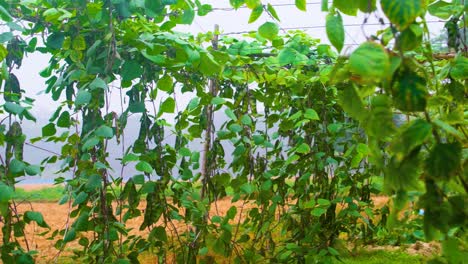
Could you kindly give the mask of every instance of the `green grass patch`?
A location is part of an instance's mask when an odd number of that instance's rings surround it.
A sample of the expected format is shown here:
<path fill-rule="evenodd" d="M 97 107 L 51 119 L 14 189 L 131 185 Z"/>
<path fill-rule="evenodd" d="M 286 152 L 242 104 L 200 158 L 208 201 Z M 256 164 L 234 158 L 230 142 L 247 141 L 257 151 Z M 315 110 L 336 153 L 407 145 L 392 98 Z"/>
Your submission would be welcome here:
<path fill-rule="evenodd" d="M 337 260 L 333 262 L 337 264 L 339 263 L 360 264 L 386 264 L 403 263 L 407 264 L 412 263 L 424 263 L 428 260 L 426 258 L 420 255 L 411 255 L 405 252 L 401 251 L 378 250 L 366 251 L 368 250 L 363 250 L 358 252 L 355 256 L 348 256 L 341 259 L 343 262 Z"/>
<path fill-rule="evenodd" d="M 19 186 L 16 190 L 15 193 L 15 197 L 14 195 L 15 200 L 22 201 L 22 200 L 32 202 L 56 202 L 60 200 L 64 193 L 64 186 L 47 187 L 35 190 L 26 191 Z"/>
<path fill-rule="evenodd" d="M 422 256 L 415 255 L 411 255 L 402 251 L 370 250 L 372 251 L 365 250 L 357 252 L 356 256 L 343 257 L 340 261 L 335 259 L 332 263 L 337 264 L 341 263 L 350 264 L 409 264 L 424 263 L 428 260 Z M 141 263 L 150 263 L 150 261 L 154 261 L 154 257 L 148 252 L 144 252 L 140 257 Z M 81 263 L 80 261 L 74 260 L 70 257 L 63 256 L 59 259 L 59 263 Z M 227 259 L 222 258 L 217 256 L 216 259 L 219 263 L 226 263 Z"/>

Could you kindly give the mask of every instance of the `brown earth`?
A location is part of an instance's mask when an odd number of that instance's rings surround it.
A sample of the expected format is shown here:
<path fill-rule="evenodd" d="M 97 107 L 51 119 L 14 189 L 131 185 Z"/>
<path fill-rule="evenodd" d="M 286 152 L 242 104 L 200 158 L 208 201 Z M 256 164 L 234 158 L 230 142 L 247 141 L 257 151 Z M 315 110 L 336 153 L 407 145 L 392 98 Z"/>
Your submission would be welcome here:
<path fill-rule="evenodd" d="M 46 222 L 51 227 L 51 231 L 65 228 L 67 226 L 67 216 L 70 210 L 68 204 L 60 205 L 56 203 L 38 202 L 22 203 L 17 205 L 18 212 L 21 214 L 29 210 L 37 211 L 42 213 Z M 48 230 L 33 224 L 26 225 L 25 236 L 28 242 L 29 250 L 38 250 L 37 263 L 47 263 L 54 260 L 59 256 L 59 252 L 54 246 L 56 239 L 47 239 L 51 232 L 44 236 L 37 235 Z M 231 206 L 237 206 L 236 222 L 248 212 L 248 209 L 253 207 L 253 202 L 248 202 L 240 201 L 233 203 L 229 197 L 227 197 L 217 201 L 210 211 L 210 215 L 215 215 L 224 216 Z M 127 222 L 127 227 L 132 228 L 131 234 L 147 235 L 149 231 L 139 231 L 139 227 L 143 220 L 143 216 L 132 219 Z M 174 221 L 170 226 L 171 227 L 168 231 L 168 236 L 176 237 L 176 232 L 180 233 L 192 228 L 181 222 Z M 412 247 L 408 248 L 408 252 L 417 254 L 421 251 L 428 251 L 433 252 L 432 245 L 428 245 L 419 243 Z M 387 203 L 389 197 L 373 197 L 375 207 L 381 207 Z M 41 185 L 21 185 L 21 188 L 28 190 L 37 190 L 37 189 L 50 187 L 53 185 Z M 61 256 L 71 254 L 73 248 L 78 246 L 77 242 L 67 244 L 67 246 L 61 254 Z M 145 263 L 157 263 L 153 260 L 145 258 Z M 21 242 L 26 247 L 24 238 Z M 144 208 L 143 202 L 140 207 Z M 71 225 L 73 218 L 68 224 Z M 57 237 L 61 237 L 59 234 Z"/>
<path fill-rule="evenodd" d="M 68 204 L 60 205 L 54 202 L 23 202 L 16 205 L 18 213 L 22 214 L 27 211 L 34 211 L 41 212 L 46 222 L 50 227 L 50 229 L 40 227 L 33 223 L 26 225 L 25 232 L 25 237 L 19 240 L 23 247 L 38 251 L 36 258 L 37 263 L 43 263 L 54 262 L 58 257 L 72 254 L 72 249 L 80 247 L 77 242 L 68 243 L 65 249 L 61 252 L 54 247 L 56 240 L 64 237 L 59 235 L 54 239 L 48 239 L 53 231 L 63 229 L 67 226 L 67 219 L 70 209 Z M 211 207 L 210 215 L 215 215 L 224 216 L 231 206 L 236 206 L 238 211 L 234 221 L 238 221 L 241 211 L 244 216 L 247 208 L 252 207 L 252 203 L 240 201 L 233 204 L 230 198 L 225 198 L 217 201 L 215 205 Z M 147 236 L 149 231 L 147 230 L 140 231 L 139 228 L 143 220 L 143 216 L 128 220 L 126 226 L 133 229 L 129 234 Z M 176 237 L 176 231 L 179 235 L 183 232 L 191 228 L 182 222 L 173 221 L 170 225 L 170 230 L 166 230 L 169 236 Z M 23 186 L 19 187 L 28 190 L 36 190 L 42 188 L 39 186 Z M 147 256 L 144 261 L 146 263 L 158 263 Z M 75 220 L 71 218 L 68 222 L 69 227 Z M 145 208 L 145 204 L 143 201 L 140 205 L 141 209 Z M 38 234 L 48 231 L 50 232 L 44 236 Z M 0 229 L 4 224 L 0 222 Z M 116 204 L 113 207 L 115 211 Z M 41 186 L 44 188 L 49 186 Z"/>

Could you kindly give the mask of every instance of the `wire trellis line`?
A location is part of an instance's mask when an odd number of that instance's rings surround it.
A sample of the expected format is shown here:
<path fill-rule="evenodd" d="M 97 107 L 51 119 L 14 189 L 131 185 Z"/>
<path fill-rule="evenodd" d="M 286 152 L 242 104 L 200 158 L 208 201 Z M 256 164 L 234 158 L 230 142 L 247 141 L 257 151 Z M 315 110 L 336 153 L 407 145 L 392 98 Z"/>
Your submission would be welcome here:
<path fill-rule="evenodd" d="M 215 7 L 210 10 L 214 11 L 236 11 L 239 9 L 246 9 L 249 7 L 245 6 L 242 6 L 238 8 L 237 9 L 232 7 Z M 294 3 L 284 3 L 282 4 L 270 4 L 271 6 L 276 7 L 283 7 L 292 6 L 296 6 L 296 4 Z M 322 2 L 307 2 L 306 5 L 318 5 L 322 4 Z M 333 2 L 328 2 L 329 4 Z"/>
<path fill-rule="evenodd" d="M 288 30 L 292 30 L 311 29 L 315 29 L 326 28 L 326 26 L 324 25 L 317 25 L 313 26 L 308 26 L 288 27 L 284 27 L 281 29 Z M 344 25 L 344 28 L 349 27 L 372 26 L 385 26 L 385 24 L 377 23 L 366 23 L 364 24 L 360 23 L 356 23 L 354 24 L 350 24 Z M 220 33 L 220 35 L 231 35 L 246 34 L 255 32 L 257 30 L 250 30 L 248 31 L 231 32 L 225 33 Z M 434 20 L 436 21 L 426 21 L 426 23 L 444 23 L 447 21 L 438 20 Z"/>

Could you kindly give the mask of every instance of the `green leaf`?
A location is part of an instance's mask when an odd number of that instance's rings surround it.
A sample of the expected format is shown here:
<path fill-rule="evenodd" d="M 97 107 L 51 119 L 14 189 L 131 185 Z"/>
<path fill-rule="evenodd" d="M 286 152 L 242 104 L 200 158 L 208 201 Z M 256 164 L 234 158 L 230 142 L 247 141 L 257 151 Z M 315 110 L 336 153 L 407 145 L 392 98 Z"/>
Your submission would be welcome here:
<path fill-rule="evenodd" d="M 262 14 L 264 10 L 263 6 L 262 5 L 258 5 L 257 7 L 253 9 L 251 13 L 249 18 L 248 23 L 252 23 L 256 21 Z"/>
<path fill-rule="evenodd" d="M 300 144 L 296 149 L 296 152 L 302 154 L 306 154 L 310 153 L 310 149 L 311 150 L 309 145 L 305 143 Z"/>
<path fill-rule="evenodd" d="M 132 102 L 134 103 L 130 103 L 128 109 L 131 113 L 142 113 L 146 112 L 146 107 L 144 102 Z"/>
<path fill-rule="evenodd" d="M 162 15 L 162 13 L 165 9 L 163 8 L 165 8 L 161 1 L 149 0 L 145 0 L 145 10 L 147 15 L 151 17 Z"/>
<path fill-rule="evenodd" d="M 233 8 L 234 6 L 234 9 L 237 9 L 242 6 L 245 2 L 245 0 L 229 0 L 230 3 Z"/>
<path fill-rule="evenodd" d="M 6 203 L 10 201 L 13 197 L 14 193 L 13 189 L 9 186 L 2 182 L 0 182 L 0 203 Z"/>
<path fill-rule="evenodd" d="M 87 231 L 90 223 L 89 220 L 89 212 L 85 210 L 83 210 L 79 216 L 73 224 L 73 228 L 77 231 Z"/>
<path fill-rule="evenodd" d="M 26 168 L 26 164 L 20 160 L 14 159 L 10 161 L 9 167 L 9 171 L 15 174 L 19 173 L 24 172 L 25 168 Z"/>
<path fill-rule="evenodd" d="M 421 119 L 417 119 L 413 121 L 397 135 L 390 146 L 390 150 L 394 153 L 397 154 L 397 158 L 401 158 L 405 156 L 415 149 L 421 145 L 429 138 L 432 133 L 432 125 L 429 123 Z"/>
<path fill-rule="evenodd" d="M 5 32 L 0 34 L 0 43 L 4 43 L 9 41 L 15 36 L 11 33 L 13 32 Z"/>
<path fill-rule="evenodd" d="M 276 11 L 273 6 L 269 3 L 267 5 L 267 10 L 270 15 L 278 21 L 280 21 L 280 19 Z"/>
<path fill-rule="evenodd" d="M 95 55 L 97 49 L 100 45 L 103 42 L 100 40 L 96 40 L 92 46 L 87 49 L 86 54 L 87 56 L 91 56 Z"/>
<path fill-rule="evenodd" d="M 189 180 L 193 178 L 193 173 L 191 169 L 187 168 L 183 170 L 183 173 L 181 177 L 182 180 Z"/>
<path fill-rule="evenodd" d="M 150 241 L 154 239 L 158 240 L 159 241 L 167 242 L 167 236 L 166 231 L 163 226 L 160 226 L 153 228 L 149 235 L 149 237 Z"/>
<path fill-rule="evenodd" d="M 143 69 L 142 67 L 137 61 L 133 60 L 126 60 L 122 66 L 121 72 L 121 76 L 123 81 L 130 81 L 141 77 L 143 73 Z"/>
<path fill-rule="evenodd" d="M 321 3 L 321 11 L 324 12 L 328 12 L 329 10 L 328 3 L 329 5 L 328 0 L 322 0 Z"/>
<path fill-rule="evenodd" d="M 48 124 L 42 128 L 42 136 L 45 137 L 51 136 L 55 135 L 56 131 L 55 124 L 51 123 Z"/>
<path fill-rule="evenodd" d="M 235 206 L 231 206 L 226 213 L 226 218 L 231 220 L 234 219 L 235 215 L 236 217 L 237 211 L 237 207 Z"/>
<path fill-rule="evenodd" d="M 62 112 L 57 121 L 57 126 L 60 127 L 65 128 L 69 128 L 71 124 L 70 119 L 70 113 L 67 111 L 63 111 L 65 112 Z"/>
<path fill-rule="evenodd" d="M 25 110 L 25 108 L 16 103 L 12 102 L 6 102 L 4 106 L 6 112 L 17 115 L 22 114 Z"/>
<path fill-rule="evenodd" d="M 32 176 L 39 175 L 41 172 L 41 168 L 39 166 L 35 165 L 28 165 L 27 167 L 26 165 L 25 171 L 27 175 Z"/>
<path fill-rule="evenodd" d="M 311 211 L 311 213 L 313 216 L 319 217 L 325 213 L 326 213 L 326 209 L 319 207 L 315 208 Z"/>
<path fill-rule="evenodd" d="M 152 166 L 147 162 L 143 161 L 141 161 L 137 163 L 135 167 L 136 169 L 137 170 L 142 172 L 151 173 L 153 170 Z"/>
<path fill-rule="evenodd" d="M 376 0 L 359 0 L 359 8 L 362 12 L 366 13 L 370 13 L 376 10 L 377 9 Z"/>
<path fill-rule="evenodd" d="M 180 149 L 179 152 L 181 156 L 189 157 L 191 156 L 191 152 L 190 149 L 184 147 Z"/>
<path fill-rule="evenodd" d="M 103 125 L 101 126 L 95 130 L 95 135 L 99 137 L 106 138 L 112 138 L 114 134 L 113 129 L 105 125 Z"/>
<path fill-rule="evenodd" d="M 433 124 L 437 125 L 438 127 L 442 129 L 446 132 L 458 138 L 458 139 L 462 140 L 465 138 L 463 133 L 452 126 L 438 119 L 437 119 L 433 121 Z"/>
<path fill-rule="evenodd" d="M 166 74 L 159 80 L 158 79 L 157 85 L 158 89 L 168 92 L 171 92 L 173 89 L 173 78 Z"/>
<path fill-rule="evenodd" d="M 75 240 L 76 236 L 76 232 L 74 228 L 70 228 L 66 233 L 63 240 L 64 243 L 67 243 L 72 241 Z"/>
<path fill-rule="evenodd" d="M 122 163 L 125 164 L 129 164 L 127 163 L 137 161 L 139 160 L 139 156 L 136 155 L 132 153 L 129 153 L 125 155 L 122 159 Z"/>
<path fill-rule="evenodd" d="M 211 104 L 216 105 L 224 104 L 226 102 L 224 98 L 218 97 L 214 97 L 213 99 L 212 97 Z"/>
<path fill-rule="evenodd" d="M 466 241 L 460 243 L 458 237 L 448 237 L 442 241 L 443 256 L 447 259 L 448 263 L 462 263 L 466 262 L 466 259 L 468 255 L 465 249 L 464 248 L 464 244 Z M 466 212 L 466 208 L 460 208 L 463 210 Z"/>
<path fill-rule="evenodd" d="M 224 130 L 220 130 L 215 133 L 217 133 L 217 137 L 222 140 L 225 139 L 230 139 L 232 136 L 232 132 Z"/>
<path fill-rule="evenodd" d="M 199 68 L 201 73 L 207 75 L 207 76 L 216 75 L 220 73 L 222 69 L 222 67 L 214 58 L 212 54 L 205 52 L 200 52 L 200 61 Z"/>
<path fill-rule="evenodd" d="M 409 70 L 405 70 L 395 75 L 393 79 L 394 84 L 392 88 L 393 88 L 393 94 L 395 107 L 403 111 L 414 112 L 420 112 L 425 111 L 427 102 L 428 93 L 426 89 L 426 82 L 425 78 L 421 77 L 416 73 Z"/>
<path fill-rule="evenodd" d="M 102 179 L 101 175 L 96 174 L 92 174 L 94 175 L 89 176 L 85 185 L 85 188 L 87 192 L 95 192 L 101 188 L 102 184 Z"/>
<path fill-rule="evenodd" d="M 229 108 L 226 108 L 225 111 L 225 113 L 231 120 L 236 121 L 237 121 L 237 118 L 233 111 Z"/>
<path fill-rule="evenodd" d="M 341 16 L 340 13 L 336 13 L 336 15 L 329 13 L 326 17 L 326 31 L 328 38 L 333 46 L 334 46 L 340 53 L 344 45 L 345 37 L 345 32 L 343 24 L 343 21 Z"/>
<path fill-rule="evenodd" d="M 195 17 L 195 12 L 193 8 L 189 3 L 186 8 L 183 11 L 183 13 L 181 17 L 180 22 L 182 24 L 188 25 L 192 24 L 193 21 Z"/>
<path fill-rule="evenodd" d="M 282 50 L 281 50 L 279 54 L 278 53 L 278 58 L 280 66 L 283 66 L 288 64 L 292 64 L 296 59 L 298 52 L 295 50 L 291 48 L 286 48 Z"/>
<path fill-rule="evenodd" d="M 73 206 L 76 206 L 85 202 L 88 200 L 88 194 L 85 192 L 81 192 L 75 197 L 75 201 L 73 201 Z"/>
<path fill-rule="evenodd" d="M 26 211 L 24 214 L 24 221 L 28 224 L 32 221 L 36 222 L 38 225 L 39 226 L 45 228 L 50 228 L 44 220 L 43 216 L 40 212 L 30 211 Z"/>
<path fill-rule="evenodd" d="M 450 76 L 455 79 L 465 80 L 468 79 L 468 58 L 467 58 L 463 56 L 457 56 L 453 62 L 450 71 Z"/>
<path fill-rule="evenodd" d="M 320 120 L 320 119 L 317 112 L 313 109 L 309 108 L 307 109 L 306 109 L 304 113 L 304 117 L 310 120 Z"/>
<path fill-rule="evenodd" d="M 435 179 L 448 181 L 455 176 L 455 172 L 461 167 L 462 155 L 462 147 L 460 143 L 456 142 L 452 143 L 438 143 L 432 148 L 426 161 L 426 168 L 429 175 Z"/>
<path fill-rule="evenodd" d="M 11 16 L 7 10 L 1 5 L 0 6 L 0 18 L 4 21 L 8 22 L 12 21 L 13 18 Z"/>
<path fill-rule="evenodd" d="M 358 143 L 357 147 L 356 149 L 358 153 L 360 153 L 364 155 L 368 155 L 370 152 L 369 147 L 366 145 L 362 143 Z"/>
<path fill-rule="evenodd" d="M 358 154 L 354 155 L 351 161 L 351 168 L 358 168 L 360 166 L 361 162 L 364 157 L 365 156 L 361 153 L 356 153 Z"/>
<path fill-rule="evenodd" d="M 82 150 L 85 151 L 89 150 L 95 147 L 100 141 L 98 137 L 92 137 L 85 141 L 85 142 L 82 147 Z"/>
<path fill-rule="evenodd" d="M 48 36 L 46 42 L 46 46 L 47 46 L 53 49 L 61 49 L 64 42 L 65 37 L 64 33 L 60 32 L 54 32 Z"/>
<path fill-rule="evenodd" d="M 199 97 L 195 97 L 191 99 L 189 103 L 187 109 L 189 110 L 187 111 L 192 111 L 196 109 L 199 105 L 200 101 L 200 98 Z"/>
<path fill-rule="evenodd" d="M 302 11 L 306 11 L 306 0 L 295 0 L 295 4 L 298 9 Z"/>
<path fill-rule="evenodd" d="M 433 16 L 435 16 L 444 20 L 448 20 L 451 16 L 461 12 L 463 11 L 463 5 L 458 5 L 454 3 L 449 3 L 445 1 L 439 0 L 429 5 L 427 9 L 429 13 Z"/>
<path fill-rule="evenodd" d="M 409 27 L 402 31 L 396 40 L 395 48 L 404 52 L 404 51 L 408 51 L 413 50 L 421 46 L 423 38 L 422 30 L 419 25 L 413 24 L 409 26 Z"/>
<path fill-rule="evenodd" d="M 334 256 L 338 256 L 340 255 L 338 251 L 335 249 L 331 247 L 328 247 L 328 250 L 330 254 Z"/>
<path fill-rule="evenodd" d="M 161 105 L 160 108 L 160 112 L 163 113 L 174 113 L 175 109 L 175 101 L 172 97 L 168 97 Z"/>
<path fill-rule="evenodd" d="M 350 56 L 349 61 L 350 71 L 355 74 L 365 79 L 371 81 L 376 80 L 378 81 L 388 76 L 388 74 L 390 67 L 390 63 L 389 56 L 381 45 L 373 42 L 365 42 L 358 47 Z"/>
<path fill-rule="evenodd" d="M 241 123 L 248 126 L 252 125 L 252 120 L 249 115 L 243 115 L 241 118 Z"/>
<path fill-rule="evenodd" d="M 301 156 L 295 154 L 290 156 L 289 157 L 286 161 L 285 164 L 288 165 L 298 160 L 300 157 Z"/>
<path fill-rule="evenodd" d="M 351 1 L 347 0 L 333 0 L 333 6 L 343 13 L 350 16 L 356 16 L 359 8 L 360 0 L 355 0 Z"/>
<path fill-rule="evenodd" d="M 204 16 L 211 12 L 213 9 L 211 5 L 207 4 L 202 4 L 204 5 L 200 5 L 197 11 L 197 15 L 200 16 Z"/>
<path fill-rule="evenodd" d="M 98 77 L 97 76 L 90 84 L 90 88 L 93 90 L 99 88 L 105 90 L 109 89 L 108 88 L 107 83 L 102 79 Z"/>
<path fill-rule="evenodd" d="M 252 194 L 254 190 L 254 186 L 253 188 L 252 184 L 248 183 L 244 183 L 244 184 L 240 186 L 240 189 L 243 193 L 248 194 Z"/>
<path fill-rule="evenodd" d="M 321 206 L 327 207 L 331 205 L 331 204 L 330 200 L 325 199 L 321 198 L 320 198 L 318 199 L 317 200 L 317 204 L 319 204 Z"/>
<path fill-rule="evenodd" d="M 366 119 L 362 120 L 366 129 L 366 131 L 369 135 L 384 139 L 387 137 L 392 135 L 396 130 L 393 118 L 392 103 L 390 97 L 386 95 L 375 95 L 371 100 L 371 110 Z"/>
<path fill-rule="evenodd" d="M 8 50 L 2 45 L 0 45 L 0 62 L 2 62 L 6 57 L 8 53 Z"/>
<path fill-rule="evenodd" d="M 83 36 L 82 35 L 78 35 L 73 39 L 72 48 L 75 50 L 81 51 L 86 50 L 86 42 Z"/>
<path fill-rule="evenodd" d="M 98 170 L 101 169 L 108 169 L 109 167 L 105 164 L 101 162 L 98 161 L 94 163 L 93 168 L 98 169 Z"/>
<path fill-rule="evenodd" d="M 245 2 L 248 8 L 253 9 L 257 7 L 262 5 L 261 0 L 245 0 Z"/>
<path fill-rule="evenodd" d="M 77 95 L 76 97 L 75 104 L 77 106 L 81 106 L 87 104 L 91 101 L 92 97 L 91 93 L 88 91 L 84 90 L 80 90 Z"/>
<path fill-rule="evenodd" d="M 385 172 L 384 183 L 385 188 L 395 191 L 407 190 L 411 188 L 417 189 L 418 185 L 418 179 L 421 172 L 421 161 L 419 155 L 419 151 L 416 150 L 401 158 L 397 156 L 392 157 L 388 163 L 385 168 Z"/>
<path fill-rule="evenodd" d="M 231 131 L 235 133 L 237 133 L 243 130 L 242 126 L 241 126 L 238 124 L 232 124 L 227 128 Z"/>
<path fill-rule="evenodd" d="M 344 87 L 343 91 L 339 94 L 338 98 L 341 106 L 347 114 L 348 114 L 353 118 L 357 120 L 362 120 L 365 116 L 365 111 L 364 104 L 362 100 L 359 96 L 354 85 L 350 85 L 345 87 Z"/>
<path fill-rule="evenodd" d="M 15 101 L 12 99 L 17 99 L 21 98 L 21 90 L 19 81 L 15 74 L 11 73 L 10 72 L 9 77 L 6 81 L 4 87 L 4 97 L 5 101 L 10 102 Z M 6 69 L 4 68 L 4 76 L 8 76 L 8 73 L 5 73 Z M 13 58 L 10 60 L 14 61 L 17 60 Z M 15 57 L 14 53 L 12 57 Z M 8 106 L 9 104 L 5 105 Z M 11 51 L 14 52 L 14 51 L 15 50 Z M 6 65 L 3 66 L 5 67 Z"/>
<path fill-rule="evenodd" d="M 277 37 L 277 36 L 279 32 L 279 28 L 277 24 L 272 22 L 266 22 L 260 26 L 258 30 L 259 35 L 267 39 L 272 40 Z"/>
<path fill-rule="evenodd" d="M 401 30 L 403 30 L 413 23 L 417 17 L 423 13 L 425 6 L 425 0 L 381 0 L 381 6 L 383 11 L 390 21 L 394 24 Z"/>

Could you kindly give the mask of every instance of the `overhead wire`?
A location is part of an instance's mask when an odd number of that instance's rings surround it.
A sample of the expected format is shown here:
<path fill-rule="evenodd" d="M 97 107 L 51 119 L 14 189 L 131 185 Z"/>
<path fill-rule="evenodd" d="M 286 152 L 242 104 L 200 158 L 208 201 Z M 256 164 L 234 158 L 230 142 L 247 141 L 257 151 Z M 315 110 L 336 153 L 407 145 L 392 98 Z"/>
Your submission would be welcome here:
<path fill-rule="evenodd" d="M 294 30 L 311 29 L 315 29 L 326 28 L 326 26 L 324 25 L 316 25 L 312 26 L 305 26 L 289 27 L 285 27 L 282 29 L 287 30 Z M 379 23 L 368 23 L 364 24 L 360 23 L 356 23 L 354 24 L 348 24 L 342 25 L 345 27 L 343 28 L 350 27 L 359 27 L 364 25 L 365 26 L 384 26 L 383 24 Z M 246 34 L 251 33 L 257 31 L 255 30 L 251 30 L 247 31 L 242 31 L 234 32 L 222 33 L 219 35 L 233 35 Z M 444 23 L 447 21 L 435 20 L 433 21 L 426 21 L 426 23 Z"/>
<path fill-rule="evenodd" d="M 239 9 L 245 9 L 250 8 L 246 6 L 242 6 L 238 8 L 237 9 L 233 7 L 219 7 L 213 8 L 210 10 L 217 11 L 235 11 Z M 273 7 L 281 7 L 292 6 L 296 6 L 296 4 L 294 3 L 285 3 L 281 4 L 269 4 Z M 306 2 L 306 5 L 317 5 L 322 4 L 322 2 Z M 330 3 L 332 2 L 327 2 Z"/>

